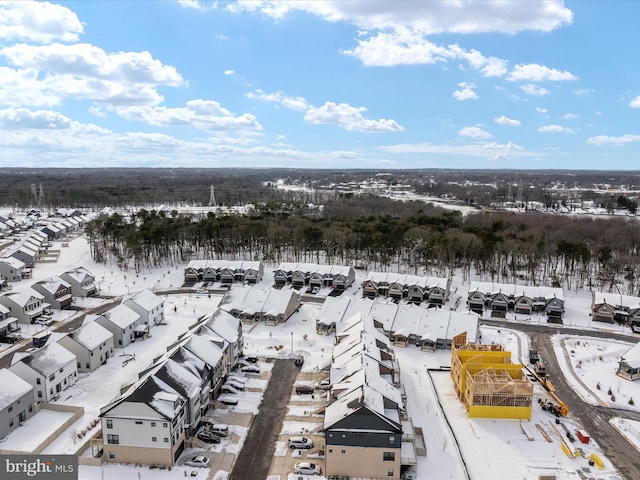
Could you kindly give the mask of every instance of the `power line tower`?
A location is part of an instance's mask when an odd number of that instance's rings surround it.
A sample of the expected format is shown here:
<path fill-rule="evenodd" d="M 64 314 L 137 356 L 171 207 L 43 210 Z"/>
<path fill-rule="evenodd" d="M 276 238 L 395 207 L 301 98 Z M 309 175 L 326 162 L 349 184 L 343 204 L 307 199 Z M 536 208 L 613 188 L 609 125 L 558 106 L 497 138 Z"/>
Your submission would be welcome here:
<path fill-rule="evenodd" d="M 215 206 L 216 204 L 214 189 L 214 187 L 212 184 L 210 187 L 210 195 L 209 206 Z"/>

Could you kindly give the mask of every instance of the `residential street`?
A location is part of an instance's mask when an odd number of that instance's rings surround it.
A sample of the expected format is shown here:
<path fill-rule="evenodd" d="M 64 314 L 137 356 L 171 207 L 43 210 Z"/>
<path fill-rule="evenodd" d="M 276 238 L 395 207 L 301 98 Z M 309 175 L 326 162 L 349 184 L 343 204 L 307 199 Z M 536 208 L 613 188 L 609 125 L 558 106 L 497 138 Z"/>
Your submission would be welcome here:
<path fill-rule="evenodd" d="M 255 418 L 247 436 L 243 447 L 237 459 L 229 480 L 263 479 L 268 476 L 269 470 L 275 451 L 275 445 L 286 413 L 292 387 L 299 369 L 294 363 L 294 359 L 276 359 L 272 372 L 259 412 Z"/>

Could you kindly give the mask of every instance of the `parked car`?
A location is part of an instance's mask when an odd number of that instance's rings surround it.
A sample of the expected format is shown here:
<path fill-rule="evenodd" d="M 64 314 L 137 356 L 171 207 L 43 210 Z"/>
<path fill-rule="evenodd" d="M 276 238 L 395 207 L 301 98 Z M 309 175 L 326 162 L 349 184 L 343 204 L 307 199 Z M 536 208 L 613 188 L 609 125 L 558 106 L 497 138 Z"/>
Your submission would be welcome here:
<path fill-rule="evenodd" d="M 332 385 L 330 383 L 328 379 L 315 383 L 315 389 L 318 390 L 327 390 L 331 389 Z"/>
<path fill-rule="evenodd" d="M 252 374 L 260 374 L 260 369 L 256 366 L 252 366 L 248 365 L 242 367 L 241 370 L 243 373 Z"/>
<path fill-rule="evenodd" d="M 310 385 L 297 385 L 296 384 L 295 389 L 296 394 L 313 394 L 314 392 L 314 387 Z"/>
<path fill-rule="evenodd" d="M 297 358 L 296 356 L 295 362 L 294 362 L 296 366 L 301 367 L 304 363 L 304 357 L 300 356 L 298 356 Z"/>
<path fill-rule="evenodd" d="M 246 377 L 243 377 L 233 373 L 227 376 L 227 383 L 228 383 L 232 382 L 243 386 L 244 387 L 246 383 Z"/>
<path fill-rule="evenodd" d="M 223 394 L 219 396 L 217 400 L 224 405 L 233 406 L 238 404 L 238 399 L 232 394 Z"/>
<path fill-rule="evenodd" d="M 232 387 L 236 390 L 239 391 L 243 391 L 245 388 L 245 384 L 243 383 L 238 382 L 234 379 L 228 379 L 225 385 Z"/>
<path fill-rule="evenodd" d="M 288 440 L 288 444 L 289 448 L 294 449 L 309 449 L 313 448 L 314 444 L 312 440 L 306 437 L 296 436 L 298 437 L 292 437 Z"/>
<path fill-rule="evenodd" d="M 295 464 L 293 474 L 321 475 L 321 469 L 319 465 L 311 462 L 301 462 Z"/>
<path fill-rule="evenodd" d="M 13 344 L 23 339 L 22 335 L 13 333 L 8 335 L 0 337 L 0 343 L 4 343 Z"/>
<path fill-rule="evenodd" d="M 34 320 L 34 323 L 40 325 L 45 326 L 49 326 L 56 322 L 53 319 L 45 317 L 39 317 Z"/>
<path fill-rule="evenodd" d="M 251 355 L 249 356 L 244 357 L 244 358 L 245 361 L 250 363 L 255 364 L 258 362 L 258 357 L 253 355 Z"/>
<path fill-rule="evenodd" d="M 227 383 L 227 384 L 222 385 L 221 390 L 222 393 L 229 394 L 238 394 L 239 392 L 240 391 L 233 386 Z"/>
<path fill-rule="evenodd" d="M 211 431 L 206 429 L 204 429 L 199 432 L 196 435 L 198 439 L 208 443 L 220 443 L 220 436 L 219 436 L 215 434 Z"/>
<path fill-rule="evenodd" d="M 205 428 L 207 430 L 220 437 L 227 437 L 229 433 L 229 429 L 228 425 L 222 424 L 208 424 Z"/>
<path fill-rule="evenodd" d="M 195 467 L 202 467 L 204 468 L 209 467 L 210 461 L 210 459 L 202 455 L 195 455 L 197 456 L 190 457 L 185 463 L 186 466 Z"/>

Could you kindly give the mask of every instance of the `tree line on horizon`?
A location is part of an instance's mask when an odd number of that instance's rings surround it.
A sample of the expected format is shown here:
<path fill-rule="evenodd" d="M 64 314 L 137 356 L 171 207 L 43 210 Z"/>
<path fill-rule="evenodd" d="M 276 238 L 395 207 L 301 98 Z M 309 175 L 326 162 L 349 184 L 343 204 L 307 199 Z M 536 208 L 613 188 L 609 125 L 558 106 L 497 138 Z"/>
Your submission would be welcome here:
<path fill-rule="evenodd" d="M 248 215 L 219 215 L 209 212 L 205 217 L 142 209 L 128 216 L 116 214 L 99 217 L 88 224 L 86 230 L 94 260 L 101 262 L 112 262 L 124 269 L 136 269 L 181 263 L 194 259 L 258 260 L 275 265 L 281 262 L 301 262 L 348 265 L 376 271 L 400 271 L 404 273 L 449 276 L 458 269 L 466 282 L 475 275 L 487 281 L 533 285 L 544 285 L 576 289 L 586 288 L 640 296 L 638 277 L 640 273 L 640 231 L 634 218 L 590 218 L 545 214 L 518 214 L 506 212 L 493 212 L 463 215 L 459 211 L 442 209 L 422 202 L 399 202 L 377 197 L 342 197 L 314 209 L 301 203 L 272 202 L 260 204 Z"/>

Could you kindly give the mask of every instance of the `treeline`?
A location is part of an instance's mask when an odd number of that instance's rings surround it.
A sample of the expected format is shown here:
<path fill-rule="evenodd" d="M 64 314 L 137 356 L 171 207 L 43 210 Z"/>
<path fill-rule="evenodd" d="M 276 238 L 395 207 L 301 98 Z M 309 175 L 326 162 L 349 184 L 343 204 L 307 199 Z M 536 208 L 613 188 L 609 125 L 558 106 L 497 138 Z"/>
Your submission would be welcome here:
<path fill-rule="evenodd" d="M 87 230 L 93 258 L 101 262 L 115 262 L 122 268 L 139 268 L 182 262 L 192 259 L 232 259 L 261 260 L 273 264 L 286 261 L 345 264 L 375 270 L 397 271 L 400 264 L 407 272 L 446 276 L 459 268 L 467 280 L 474 273 L 489 281 L 541 285 L 552 285 L 575 289 L 585 287 L 639 296 L 638 276 L 640 272 L 640 231 L 635 220 L 588 218 L 535 214 L 521 215 L 502 212 L 463 216 L 459 211 L 446 211 L 417 202 L 395 202 L 374 197 L 364 198 L 340 198 L 317 210 L 303 205 L 263 204 L 249 216 L 217 216 L 210 212 L 206 218 L 196 218 L 172 212 L 142 210 L 128 217 L 117 215 L 100 217 L 89 224 Z"/>

